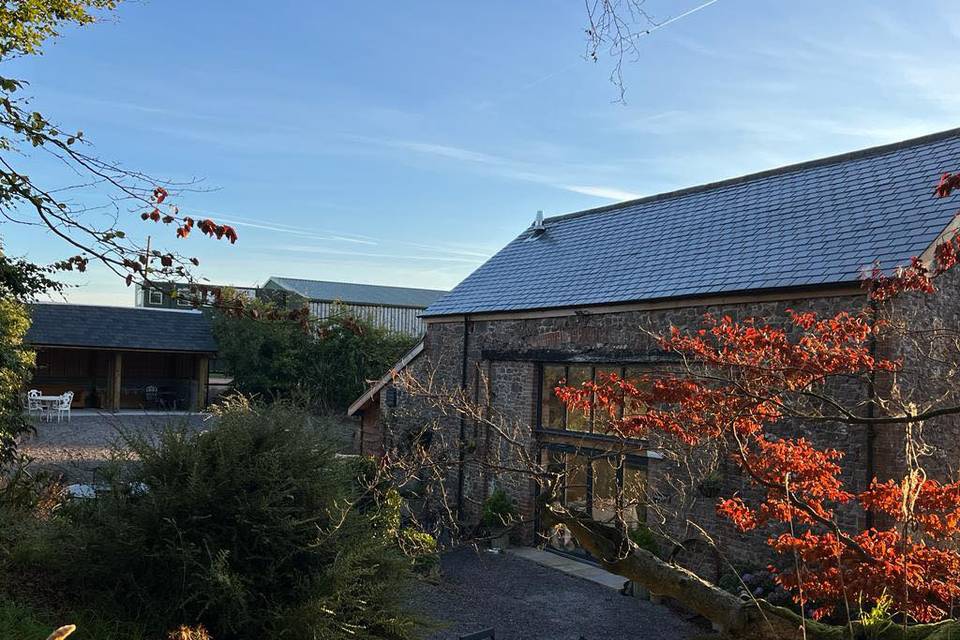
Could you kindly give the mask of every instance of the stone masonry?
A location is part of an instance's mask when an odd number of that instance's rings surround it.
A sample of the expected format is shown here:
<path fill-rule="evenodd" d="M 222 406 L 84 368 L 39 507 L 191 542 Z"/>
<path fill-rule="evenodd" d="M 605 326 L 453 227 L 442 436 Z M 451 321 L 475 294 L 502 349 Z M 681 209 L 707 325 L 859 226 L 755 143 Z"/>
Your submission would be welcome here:
<path fill-rule="evenodd" d="M 541 367 L 543 363 L 625 363 L 656 368 L 662 355 L 646 331 L 663 332 L 673 325 L 682 329 L 698 329 L 705 313 L 743 317 L 784 318 L 786 309 L 815 311 L 826 317 L 842 310 L 858 311 L 867 303 L 864 294 L 849 289 L 800 294 L 794 299 L 678 306 L 674 308 L 640 311 L 603 312 L 593 309 L 586 313 L 524 319 L 432 320 L 428 326 L 424 352 L 411 368 L 415 375 L 432 375 L 435 384 L 465 391 L 470 398 L 517 425 L 533 456 L 541 436 L 536 432 Z M 495 487 L 504 489 L 514 499 L 527 525 L 515 533 L 516 542 L 535 543 L 535 485 L 528 475 L 506 473 L 478 463 L 478 458 L 506 460 L 510 452 L 490 450 L 499 440 L 478 427 L 451 416 L 439 419 L 448 447 L 463 441 L 462 478 L 452 471 L 447 484 L 451 496 L 458 496 L 461 519 L 468 525 L 478 522 L 483 502 Z M 872 476 L 883 478 L 895 477 L 902 463 L 896 453 L 902 449 L 902 430 L 840 424 L 806 424 L 791 422 L 777 428 L 809 439 L 819 446 L 843 450 L 844 481 L 851 492 L 863 491 Z M 764 567 L 770 560 L 765 533 L 741 534 L 714 515 L 715 498 L 701 498 L 691 508 L 692 519 L 702 525 L 725 554 L 722 561 Z M 932 299 L 907 298 L 896 311 L 915 321 L 957 327 L 960 317 L 951 292 L 960 287 L 960 276 L 952 275 L 941 285 L 948 290 Z M 956 420 L 940 420 L 951 429 L 927 430 L 928 439 L 938 451 L 951 452 L 932 465 L 941 476 L 953 473 L 949 460 L 955 459 L 959 449 Z M 750 495 L 751 490 L 741 476 L 734 472 L 720 476 L 722 496 Z M 868 401 L 868 388 L 853 384 L 832 391 L 851 406 Z M 841 514 L 842 525 L 852 528 L 867 526 L 863 512 L 849 510 Z M 651 457 L 647 465 L 648 482 L 654 486 L 663 463 Z M 385 418 L 415 415 L 381 405 Z M 897 345 L 880 347 L 896 353 Z M 400 408 L 412 401 L 403 397 Z M 714 569 L 701 571 L 711 578 Z M 679 527 L 675 534 L 685 535 Z"/>

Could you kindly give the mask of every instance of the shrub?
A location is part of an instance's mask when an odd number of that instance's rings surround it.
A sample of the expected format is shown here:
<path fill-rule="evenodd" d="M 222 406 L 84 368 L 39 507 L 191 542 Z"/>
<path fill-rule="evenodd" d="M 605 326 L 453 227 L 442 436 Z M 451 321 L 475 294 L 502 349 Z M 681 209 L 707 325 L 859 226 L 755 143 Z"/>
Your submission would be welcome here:
<path fill-rule="evenodd" d="M 247 316 L 237 317 L 223 313 L 214 313 L 214 330 L 220 348 L 219 361 L 228 374 L 232 376 L 234 389 L 246 395 L 259 394 L 267 398 L 297 398 L 309 400 L 315 410 L 343 409 L 364 392 L 368 380 L 380 377 L 416 342 L 412 337 L 378 327 L 366 319 L 353 316 L 339 308 L 329 319 L 311 321 L 306 327 L 295 321 L 270 319 L 268 313 L 259 313 L 257 318 Z M 257 301 L 256 306 L 269 308 L 269 304 Z"/>
<path fill-rule="evenodd" d="M 213 640 L 206 630 L 203 626 L 191 627 L 182 626 L 177 629 L 168 635 L 168 640 Z"/>
<path fill-rule="evenodd" d="M 702 478 L 697 488 L 699 493 L 704 497 L 713 498 L 719 496 L 723 489 L 723 476 L 717 471 L 713 471 Z"/>
<path fill-rule="evenodd" d="M 78 614 L 65 614 L 50 610 L 33 607 L 14 600 L 0 599 L 0 638 L 7 640 L 54 640 L 68 637 L 73 640 L 148 640 L 148 638 L 135 626 L 101 618 L 95 612 L 83 611 Z M 159 640 L 162 636 L 150 636 L 149 640 Z M 64 625 L 63 620 L 69 620 L 75 624 Z M 75 625 L 75 632 L 67 632 Z M 54 631 L 59 631 L 61 635 L 55 635 Z M 196 640 L 216 640 L 211 638 L 203 639 Z"/>
<path fill-rule="evenodd" d="M 497 488 L 485 501 L 483 507 L 482 522 L 486 527 L 491 529 L 505 526 L 509 524 L 515 514 L 514 506 L 512 501 L 504 490 Z"/>
<path fill-rule="evenodd" d="M 658 554 L 659 548 L 656 538 L 652 531 L 646 525 L 638 524 L 630 529 L 629 536 L 632 542 L 642 549 L 644 549 L 654 554 Z"/>
<path fill-rule="evenodd" d="M 160 632 L 182 624 L 205 627 L 216 640 L 266 638 L 405 638 L 411 633 L 414 622 L 399 612 L 398 598 L 413 563 L 398 550 L 393 522 L 399 521 L 398 506 L 363 489 L 364 470 L 359 459 L 337 458 L 304 413 L 284 403 L 259 408 L 236 402 L 223 411 L 215 428 L 201 434 L 173 430 L 163 433 L 157 442 L 134 438 L 128 445 L 140 461 L 115 477 L 113 491 L 69 508 L 67 514 L 73 527 L 58 568 L 69 576 L 73 593 L 100 594 L 99 607 L 117 606 L 118 615 L 133 616 Z"/>
<path fill-rule="evenodd" d="M 884 592 L 872 606 L 865 605 L 861 596 L 859 604 L 860 610 L 858 620 L 863 630 L 864 637 L 869 640 L 879 638 L 891 627 L 895 624 L 892 608 L 894 603 L 892 598 Z"/>
<path fill-rule="evenodd" d="M 0 297 L 0 464 L 4 464 L 16 458 L 16 438 L 29 431 L 30 426 L 24 415 L 20 398 L 20 393 L 29 380 L 34 366 L 34 354 L 24 343 L 24 337 L 30 325 L 29 315 L 26 306 L 12 299 Z"/>

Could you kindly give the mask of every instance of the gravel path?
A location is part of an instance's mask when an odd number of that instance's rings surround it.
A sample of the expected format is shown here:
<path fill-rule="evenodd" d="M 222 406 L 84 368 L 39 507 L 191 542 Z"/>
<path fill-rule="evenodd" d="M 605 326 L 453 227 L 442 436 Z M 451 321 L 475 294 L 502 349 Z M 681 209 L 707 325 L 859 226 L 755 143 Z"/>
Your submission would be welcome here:
<path fill-rule="evenodd" d="M 109 414 L 91 415 L 73 415 L 71 422 L 37 422 L 35 434 L 28 436 L 21 441 L 21 450 L 35 460 L 37 466 L 63 475 L 64 479 L 70 482 L 92 483 L 96 481 L 96 470 L 109 460 L 112 445 L 121 441 L 120 433 L 147 435 L 156 435 L 167 425 L 175 426 L 184 425 L 190 429 L 203 429 L 210 424 L 208 416 L 198 415 L 113 415 Z"/>
<path fill-rule="evenodd" d="M 411 590 L 410 607 L 426 617 L 444 625 L 426 636 L 430 640 L 456 640 L 461 635 L 494 626 L 497 640 L 629 640 L 636 639 L 677 640 L 707 636 L 709 631 L 688 621 L 669 608 L 619 594 L 616 590 L 559 572 L 518 557 L 459 549 L 442 557 L 443 577 L 438 585 L 419 583 Z"/>

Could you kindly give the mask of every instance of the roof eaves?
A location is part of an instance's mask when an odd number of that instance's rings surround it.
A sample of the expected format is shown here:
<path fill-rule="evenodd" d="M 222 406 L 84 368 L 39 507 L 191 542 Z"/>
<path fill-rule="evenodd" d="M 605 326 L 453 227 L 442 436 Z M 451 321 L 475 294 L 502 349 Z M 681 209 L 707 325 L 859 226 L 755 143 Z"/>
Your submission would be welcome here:
<path fill-rule="evenodd" d="M 30 341 L 29 344 L 35 347 L 56 348 L 78 350 L 115 351 L 141 352 L 162 353 L 205 354 L 217 354 L 216 347 L 197 349 L 173 348 L 130 346 L 92 346 L 63 343 L 39 341 Z"/>
<path fill-rule="evenodd" d="M 417 357 L 423 350 L 426 343 L 422 340 L 408 352 L 383 376 L 362 394 L 355 402 L 351 404 L 347 411 L 347 416 L 352 416 L 360 409 L 377 393 Z"/>
<path fill-rule="evenodd" d="M 658 304 L 696 300 L 702 300 L 708 304 L 713 299 L 736 296 L 815 292 L 819 293 L 835 289 L 843 289 L 861 285 L 858 279 L 773 287 L 763 287 L 714 292 L 705 287 L 700 291 L 682 295 L 630 300 L 621 300 L 598 303 L 589 303 L 561 306 L 527 307 L 519 305 L 493 309 L 486 309 L 475 306 L 466 310 L 427 314 L 419 314 L 421 318 L 459 317 L 473 315 L 503 314 L 544 311 L 571 311 L 620 307 L 638 304 Z"/>

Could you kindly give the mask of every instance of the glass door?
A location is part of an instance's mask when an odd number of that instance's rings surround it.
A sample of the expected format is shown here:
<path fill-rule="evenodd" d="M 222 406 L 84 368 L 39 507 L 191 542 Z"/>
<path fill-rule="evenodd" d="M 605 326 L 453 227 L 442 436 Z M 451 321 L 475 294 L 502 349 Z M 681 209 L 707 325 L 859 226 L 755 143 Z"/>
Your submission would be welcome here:
<path fill-rule="evenodd" d="M 559 489 L 564 505 L 572 511 L 584 513 L 594 520 L 613 526 L 624 521 L 629 529 L 645 521 L 646 517 L 643 494 L 646 473 L 645 460 L 616 454 L 605 455 L 602 451 L 575 450 L 567 445 L 547 445 L 541 451 L 542 464 L 551 472 L 561 474 L 562 484 Z M 589 557 L 588 553 L 581 548 L 568 529 L 561 525 L 541 532 L 548 549 L 568 554 Z"/>
<path fill-rule="evenodd" d="M 555 449 L 544 449 L 542 454 L 545 458 L 544 462 L 551 472 L 563 474 L 560 488 L 563 504 L 572 510 L 588 512 L 590 503 L 589 482 L 590 484 L 589 459 L 577 454 Z M 547 547 L 556 551 L 581 555 L 586 554 L 566 527 L 558 526 L 543 532 L 547 541 Z"/>

